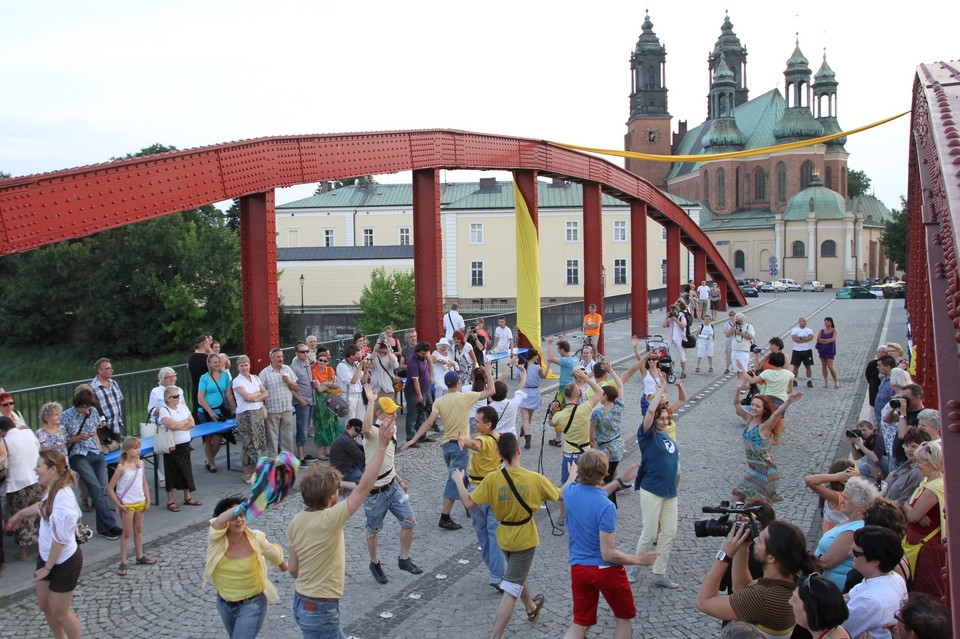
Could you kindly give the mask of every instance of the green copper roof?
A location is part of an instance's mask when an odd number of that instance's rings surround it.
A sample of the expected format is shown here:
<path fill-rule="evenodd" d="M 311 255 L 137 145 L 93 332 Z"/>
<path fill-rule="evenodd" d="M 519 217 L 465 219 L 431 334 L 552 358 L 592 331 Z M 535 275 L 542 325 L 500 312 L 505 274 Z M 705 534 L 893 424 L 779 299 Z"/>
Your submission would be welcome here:
<path fill-rule="evenodd" d="M 773 89 L 736 107 L 735 118 L 737 127 L 745 139 L 744 150 L 762 148 L 776 144 L 773 132 L 785 109 L 783 96 L 778 89 Z M 676 154 L 681 155 L 695 155 L 704 153 L 704 142 L 710 128 L 710 121 L 688 130 L 679 143 Z M 701 162 L 675 162 L 668 173 L 667 179 L 685 175 L 700 168 Z"/>
<path fill-rule="evenodd" d="M 727 82 L 731 83 L 735 82 L 735 77 L 729 66 L 727 65 L 723 54 L 721 53 L 719 61 L 713 77 L 715 85 L 721 82 Z"/>
<path fill-rule="evenodd" d="M 642 27 L 642 32 L 638 39 L 636 47 L 636 52 L 665 52 L 664 48 L 653 30 L 653 24 L 648 13 L 646 15 Z"/>
<path fill-rule="evenodd" d="M 784 221 L 796 221 L 809 219 L 810 203 L 812 198 L 815 217 L 820 220 L 831 219 L 841 219 L 845 218 L 846 202 L 843 196 L 836 192 L 825 187 L 819 177 L 815 176 L 810 185 L 789 199 L 783 217 Z"/>
<path fill-rule="evenodd" d="M 767 210 L 747 210 L 721 215 L 716 214 L 705 206 L 701 209 L 699 225 L 706 232 L 762 229 L 766 228 L 773 229 L 776 221 L 775 214 Z"/>
<path fill-rule="evenodd" d="M 809 60 L 803 55 L 799 47 L 798 39 L 794 51 L 787 63 L 786 75 L 789 75 L 794 73 L 810 75 Z"/>
<path fill-rule="evenodd" d="M 893 218 L 892 212 L 878 199 L 871 195 L 863 195 L 853 199 L 852 206 L 853 210 L 858 212 L 858 216 L 862 219 L 864 224 L 868 226 L 885 226 L 885 223 Z"/>
<path fill-rule="evenodd" d="M 823 61 L 820 68 L 814 76 L 815 79 L 814 86 L 826 84 L 836 84 L 836 74 L 830 67 L 827 62 L 825 53 L 824 53 Z"/>

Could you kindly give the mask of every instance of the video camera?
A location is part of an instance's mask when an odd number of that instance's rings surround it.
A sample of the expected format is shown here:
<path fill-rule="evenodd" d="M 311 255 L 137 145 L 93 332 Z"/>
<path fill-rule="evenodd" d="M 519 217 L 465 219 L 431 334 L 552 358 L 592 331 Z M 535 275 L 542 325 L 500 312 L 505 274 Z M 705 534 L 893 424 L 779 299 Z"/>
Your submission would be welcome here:
<path fill-rule="evenodd" d="M 753 353 L 758 354 L 763 353 L 764 349 L 757 345 L 753 345 L 750 350 Z"/>
<path fill-rule="evenodd" d="M 761 511 L 762 506 L 745 507 L 741 501 L 731 506 L 729 500 L 723 500 L 718 507 L 703 506 L 702 512 L 708 514 L 721 514 L 721 516 L 715 519 L 702 520 L 694 522 L 695 537 L 726 537 L 734 527 L 746 526 L 750 529 L 749 540 L 755 539 L 760 534 L 760 525 L 756 515 Z M 737 515 L 735 519 L 731 520 L 730 515 Z"/>

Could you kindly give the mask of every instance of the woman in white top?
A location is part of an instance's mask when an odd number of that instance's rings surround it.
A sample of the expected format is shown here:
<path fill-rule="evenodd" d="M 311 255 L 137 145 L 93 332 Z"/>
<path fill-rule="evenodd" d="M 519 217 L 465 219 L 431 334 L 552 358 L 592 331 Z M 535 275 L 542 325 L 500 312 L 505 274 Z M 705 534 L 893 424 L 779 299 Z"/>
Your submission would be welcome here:
<path fill-rule="evenodd" d="M 448 390 L 443 382 L 445 374 L 456 369 L 456 364 L 450 349 L 450 342 L 445 338 L 441 338 L 436 345 L 436 349 L 432 354 L 434 365 L 433 377 L 434 381 L 434 393 L 435 397 L 434 401 L 447 394 Z"/>
<path fill-rule="evenodd" d="M 579 364 L 584 370 L 588 377 L 594 378 L 593 370 L 596 363 L 595 356 L 594 347 L 589 345 L 585 345 L 582 350 L 581 357 Z"/>
<path fill-rule="evenodd" d="M 44 493 L 44 489 L 39 483 L 35 469 L 40 448 L 39 441 L 31 431 L 17 428 L 12 420 L 4 416 L 0 416 L 0 435 L 3 439 L 7 455 L 6 468 L 7 477 L 4 487 L 14 512 L 24 509 L 40 501 Z M 26 560 L 27 547 L 37 542 L 39 522 L 37 517 L 24 518 L 14 535 L 18 547 L 17 558 L 21 561 Z"/>
<path fill-rule="evenodd" d="M 80 513 L 73 490 L 74 480 L 63 454 L 54 449 L 41 449 L 35 470 L 41 485 L 48 491 L 44 500 L 17 512 L 7 521 L 7 530 L 15 530 L 25 517 L 40 515 L 39 540 L 39 555 L 34 578 L 39 607 L 44 613 L 53 637 L 81 638 L 81 625 L 71 609 L 72 597 L 82 569 L 82 554 L 76 542 L 76 530 Z"/>
<path fill-rule="evenodd" d="M 510 432 L 516 435 L 516 420 L 519 409 L 527 394 L 522 390 L 525 386 L 527 374 L 526 369 L 516 357 L 509 361 L 503 372 L 495 384 L 495 393 L 489 400 L 489 405 L 496 411 L 498 419 L 495 429 L 495 433 L 501 434 Z M 519 388 L 514 394 L 513 398 L 507 399 L 508 389 L 504 381 L 511 368 L 515 368 L 521 372 L 519 383 Z"/>
<path fill-rule="evenodd" d="M 164 391 L 168 386 L 172 386 L 176 387 L 177 375 L 175 369 L 168 367 L 162 367 L 158 373 L 158 386 L 154 387 L 150 394 L 147 408 L 150 421 L 155 423 L 159 423 L 159 415 L 160 409 L 164 404 Z M 162 463 L 157 469 L 160 486 L 165 487 L 165 473 Z"/>
<path fill-rule="evenodd" d="M 251 373 L 250 356 L 242 355 L 237 358 L 238 374 L 232 383 L 236 404 L 237 429 L 240 434 L 243 448 L 243 478 L 246 483 L 252 483 L 253 470 L 260 457 L 267 455 L 266 433 L 264 424 L 263 407 L 262 401 L 268 397 L 268 392 L 257 375 Z"/>
<path fill-rule="evenodd" d="M 477 359 L 472 345 L 467 343 L 462 331 L 455 331 L 453 335 L 454 351 L 454 358 L 459 368 L 459 373 L 462 386 L 472 384 L 473 376 L 473 370 L 478 367 Z"/>
<path fill-rule="evenodd" d="M 167 509 L 174 513 L 181 510 L 173 500 L 173 490 L 184 490 L 184 505 L 197 506 L 203 505 L 189 494 L 196 489 L 194 482 L 190 452 L 190 430 L 196 425 L 191 411 L 183 404 L 181 391 L 174 386 L 168 386 L 164 392 L 164 405 L 160 410 L 160 424 L 173 431 L 175 448 L 170 451 L 155 451 L 162 453 L 166 477 Z"/>

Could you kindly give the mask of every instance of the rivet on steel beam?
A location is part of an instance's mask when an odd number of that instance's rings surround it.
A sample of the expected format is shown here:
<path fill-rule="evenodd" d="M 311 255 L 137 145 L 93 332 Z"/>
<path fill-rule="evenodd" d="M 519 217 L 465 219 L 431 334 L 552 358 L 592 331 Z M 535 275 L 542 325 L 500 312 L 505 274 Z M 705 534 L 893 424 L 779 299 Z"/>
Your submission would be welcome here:
<path fill-rule="evenodd" d="M 951 423 L 948 427 L 948 429 L 952 432 L 960 432 L 960 423 Z"/>

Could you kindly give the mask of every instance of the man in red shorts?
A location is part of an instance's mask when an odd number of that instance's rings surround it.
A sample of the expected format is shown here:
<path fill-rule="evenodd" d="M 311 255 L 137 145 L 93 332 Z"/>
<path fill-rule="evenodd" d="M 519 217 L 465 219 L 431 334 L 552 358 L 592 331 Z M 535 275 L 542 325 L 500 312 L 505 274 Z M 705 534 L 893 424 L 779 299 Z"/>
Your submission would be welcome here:
<path fill-rule="evenodd" d="M 632 590 L 623 565 L 652 565 L 657 553 L 646 552 L 639 555 L 629 555 L 614 549 L 614 539 L 617 522 L 617 508 L 607 496 L 624 483 L 619 478 L 604 486 L 603 481 L 607 473 L 609 463 L 606 454 L 596 449 L 590 449 L 580 457 L 578 465 L 579 481 L 566 486 L 563 491 L 563 500 L 566 505 L 574 615 L 574 622 L 565 635 L 565 639 L 582 639 L 589 627 L 596 624 L 599 595 L 602 594 L 616 617 L 615 639 L 624 639 L 632 636 L 632 619 L 637 615 Z M 636 473 L 637 465 L 627 468 L 626 476 Z"/>

